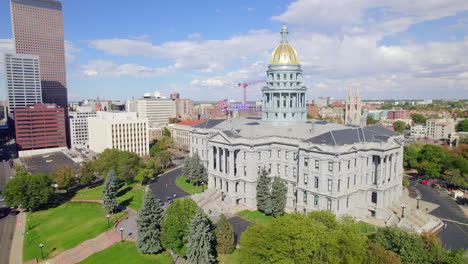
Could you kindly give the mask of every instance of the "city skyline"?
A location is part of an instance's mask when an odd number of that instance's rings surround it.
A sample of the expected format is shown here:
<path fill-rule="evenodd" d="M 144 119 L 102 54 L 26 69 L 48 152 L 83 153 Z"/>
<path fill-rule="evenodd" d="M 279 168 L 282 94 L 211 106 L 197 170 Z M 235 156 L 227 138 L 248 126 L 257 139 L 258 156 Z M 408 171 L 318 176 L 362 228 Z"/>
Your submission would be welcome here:
<path fill-rule="evenodd" d="M 204 2 L 197 6 L 180 8 L 179 4 L 144 2 L 132 6 L 125 1 L 115 1 L 112 6 L 99 2 L 63 0 L 63 9 L 69 100 L 74 101 L 87 98 L 125 99 L 142 96 L 146 92 L 160 91 L 167 95 L 172 92 L 179 92 L 183 97 L 198 100 L 215 100 L 223 98 L 242 99 L 242 89 L 235 83 L 267 79 L 263 73 L 271 53 L 280 41 L 278 34 L 281 24 L 286 23 L 291 31 L 290 43 L 299 52 L 299 59 L 304 69 L 304 84 L 308 87 L 307 100 L 327 95 L 344 99 L 349 88 L 360 88 L 362 99 L 427 99 L 466 98 L 468 83 L 468 67 L 464 62 L 468 61 L 468 4 L 463 1 L 430 1 L 420 5 L 403 1 L 374 4 L 367 1 L 338 2 L 322 1 L 292 1 L 286 4 L 282 1 L 243 1 L 232 3 Z M 0 52 L 11 52 L 13 47 L 8 0 L 0 3 L 0 20 L 5 26 L 0 29 Z M 249 87 L 248 100 L 260 100 L 262 84 Z M 2 81 L 0 97 L 5 98 L 5 87 Z"/>

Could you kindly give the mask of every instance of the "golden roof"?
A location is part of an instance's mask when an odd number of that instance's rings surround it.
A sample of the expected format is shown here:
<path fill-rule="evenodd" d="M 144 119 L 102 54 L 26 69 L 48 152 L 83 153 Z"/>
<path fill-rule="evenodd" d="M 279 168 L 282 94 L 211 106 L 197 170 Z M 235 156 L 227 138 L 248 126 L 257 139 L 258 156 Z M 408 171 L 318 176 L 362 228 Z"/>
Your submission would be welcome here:
<path fill-rule="evenodd" d="M 288 33 L 288 29 L 286 25 L 283 25 L 281 33 L 281 43 L 273 52 L 271 57 L 270 64 L 286 64 L 291 63 L 298 64 L 300 63 L 298 57 L 297 53 L 293 47 L 288 44 L 288 40 L 287 37 Z"/>
<path fill-rule="evenodd" d="M 300 63 L 298 57 L 296 50 L 290 45 L 287 43 L 282 43 L 274 50 L 271 57 L 270 64 L 280 64 L 293 63 L 298 64 Z"/>

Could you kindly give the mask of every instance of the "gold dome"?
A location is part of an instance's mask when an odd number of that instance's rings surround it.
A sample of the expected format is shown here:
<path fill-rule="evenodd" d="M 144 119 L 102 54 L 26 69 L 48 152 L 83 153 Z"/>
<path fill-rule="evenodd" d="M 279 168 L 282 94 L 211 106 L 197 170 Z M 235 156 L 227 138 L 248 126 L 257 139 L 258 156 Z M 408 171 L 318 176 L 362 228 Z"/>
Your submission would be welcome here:
<path fill-rule="evenodd" d="M 290 45 L 287 43 L 282 43 L 274 50 L 271 57 L 270 64 L 282 64 L 291 63 L 298 64 L 300 63 L 298 57 L 296 50 Z"/>

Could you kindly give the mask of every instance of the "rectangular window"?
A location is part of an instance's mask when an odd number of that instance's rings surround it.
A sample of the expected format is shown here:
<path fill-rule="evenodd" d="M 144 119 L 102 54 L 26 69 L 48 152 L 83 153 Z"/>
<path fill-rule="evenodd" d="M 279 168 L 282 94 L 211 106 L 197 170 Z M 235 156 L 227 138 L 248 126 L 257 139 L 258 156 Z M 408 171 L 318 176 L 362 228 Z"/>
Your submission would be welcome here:
<path fill-rule="evenodd" d="M 295 178 L 297 174 L 297 168 L 295 167 L 293 167 L 293 177 Z"/>
<path fill-rule="evenodd" d="M 287 161 L 289 158 L 289 152 L 287 151 L 285 151 L 285 157 Z"/>
<path fill-rule="evenodd" d="M 244 160 L 246 160 L 246 151 L 244 151 L 243 154 Z"/>
<path fill-rule="evenodd" d="M 303 200 L 306 205 L 307 203 L 307 192 L 304 191 L 303 194 Z"/>
<path fill-rule="evenodd" d="M 280 158 L 281 158 L 281 150 L 278 150 L 277 153 L 277 157 Z"/>
<path fill-rule="evenodd" d="M 279 176 L 280 172 L 280 164 L 277 164 L 277 173 Z"/>
<path fill-rule="evenodd" d="M 319 188 L 319 179 L 320 178 L 316 177 L 314 179 L 314 186 L 315 188 Z"/>
<path fill-rule="evenodd" d="M 328 181 L 328 191 L 332 191 L 332 181 L 330 178 Z"/>
<path fill-rule="evenodd" d="M 287 178 L 288 174 L 288 166 L 285 166 L 285 175 Z"/>
<path fill-rule="evenodd" d="M 309 158 L 304 158 L 304 166 L 307 167 L 308 167 L 308 164 Z"/>
<path fill-rule="evenodd" d="M 349 206 L 349 195 L 346 199 L 346 208 L 350 207 Z"/>
<path fill-rule="evenodd" d="M 354 166 L 357 167 L 357 158 L 355 158 L 354 161 Z"/>
<path fill-rule="evenodd" d="M 261 158 L 261 152 L 259 150 L 258 155 L 258 160 L 262 159 Z"/>
<path fill-rule="evenodd" d="M 337 191 L 340 192 L 341 179 L 340 181 L 340 179 L 338 180 Z"/>
<path fill-rule="evenodd" d="M 314 197 L 314 206 L 318 206 L 319 197 L 320 196 L 316 195 Z"/>
<path fill-rule="evenodd" d="M 349 159 L 348 161 L 348 170 L 349 170 L 351 165 L 351 161 Z"/>
<path fill-rule="evenodd" d="M 304 174 L 304 184 L 307 185 L 308 183 L 308 174 Z"/>
<path fill-rule="evenodd" d="M 371 202 L 373 203 L 377 203 L 377 192 L 372 192 L 371 198 Z"/>
<path fill-rule="evenodd" d="M 319 169 L 319 160 L 315 160 L 315 168 L 318 169 Z"/>
<path fill-rule="evenodd" d="M 341 162 L 338 162 L 338 171 L 341 171 Z"/>
<path fill-rule="evenodd" d="M 270 150 L 268 150 L 269 156 L 270 159 L 272 155 L 272 151 Z"/>
<path fill-rule="evenodd" d="M 293 154 L 293 160 L 296 161 L 297 159 L 297 154 L 295 151 Z"/>
<path fill-rule="evenodd" d="M 331 210 L 331 203 L 332 205 L 331 199 L 327 199 L 327 210 Z"/>
<path fill-rule="evenodd" d="M 247 171 L 246 166 L 242 167 L 244 168 L 244 176 L 248 175 L 247 174 Z"/>
<path fill-rule="evenodd" d="M 333 171 L 333 162 L 331 161 L 329 161 L 328 165 L 328 169 L 329 171 Z"/>
<path fill-rule="evenodd" d="M 356 185 L 356 173 L 354 176 L 354 185 Z"/>
<path fill-rule="evenodd" d="M 348 177 L 347 180 L 347 189 L 349 189 L 350 185 L 350 177 Z"/>
<path fill-rule="evenodd" d="M 268 166 L 268 173 L 271 174 L 272 165 L 271 162 Z"/>
<path fill-rule="evenodd" d="M 340 208 L 340 201 L 338 198 L 337 203 L 337 210 L 341 209 Z"/>

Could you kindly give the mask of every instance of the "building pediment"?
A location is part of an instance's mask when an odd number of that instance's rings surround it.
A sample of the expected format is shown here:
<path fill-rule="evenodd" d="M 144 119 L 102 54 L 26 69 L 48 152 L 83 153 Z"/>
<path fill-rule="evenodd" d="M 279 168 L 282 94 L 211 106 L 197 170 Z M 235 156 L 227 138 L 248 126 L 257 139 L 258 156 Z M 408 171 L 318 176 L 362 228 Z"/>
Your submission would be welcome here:
<path fill-rule="evenodd" d="M 224 144 L 231 144 L 231 142 L 226 135 L 223 134 L 225 133 L 219 132 L 213 135 L 213 136 L 209 138 L 209 141 L 212 142 Z"/>

